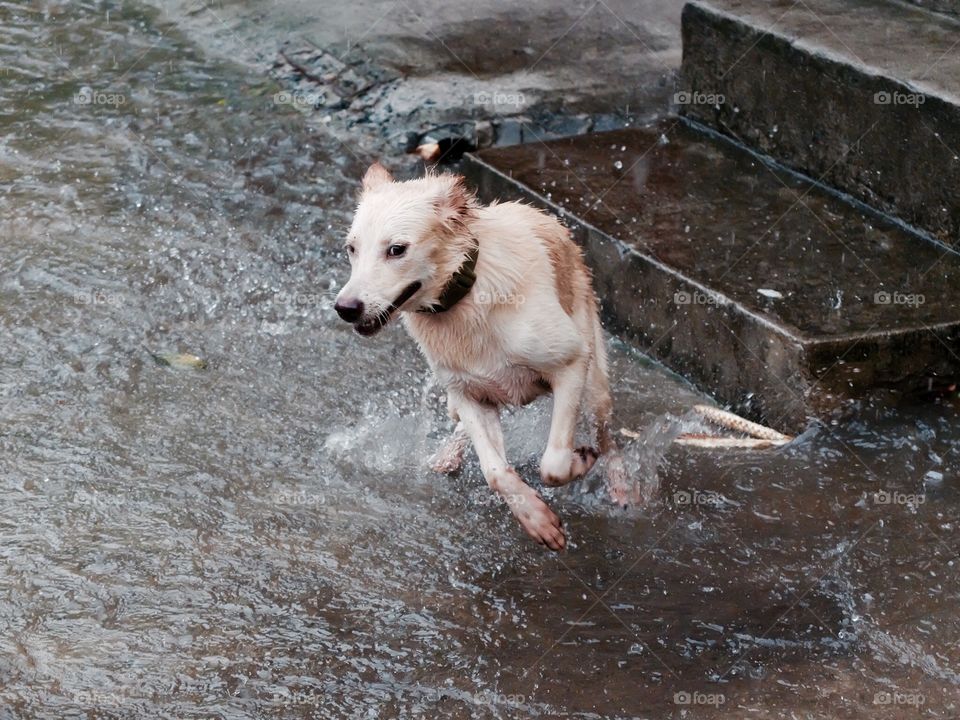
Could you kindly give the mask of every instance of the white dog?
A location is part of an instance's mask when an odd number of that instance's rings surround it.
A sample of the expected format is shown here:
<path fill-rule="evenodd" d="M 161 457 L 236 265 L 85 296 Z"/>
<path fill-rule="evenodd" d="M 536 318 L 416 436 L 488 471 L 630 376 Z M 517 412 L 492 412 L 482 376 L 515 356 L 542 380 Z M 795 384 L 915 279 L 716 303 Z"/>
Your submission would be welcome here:
<path fill-rule="evenodd" d="M 605 346 L 590 276 L 579 248 L 556 218 L 516 201 L 482 207 L 457 175 L 435 175 L 399 183 L 377 162 L 364 175 L 359 203 L 345 246 L 353 269 L 349 281 L 338 294 L 335 310 L 363 336 L 373 335 L 399 313 L 446 391 L 450 417 L 458 424 L 453 437 L 434 459 L 434 469 L 452 472 L 460 466 L 467 435 L 477 452 L 485 478 L 492 489 L 505 499 L 529 536 L 556 551 L 567 544 L 561 520 L 507 462 L 499 416 L 500 406 L 525 404 L 552 391 L 554 404 L 548 443 L 539 467 L 544 485 L 560 486 L 588 473 L 600 453 L 609 453 L 607 479 L 612 498 L 621 504 L 628 499 L 627 483 L 610 428 L 612 404 L 608 385 Z M 574 434 L 582 405 L 593 416 L 597 446 L 574 448 Z"/>

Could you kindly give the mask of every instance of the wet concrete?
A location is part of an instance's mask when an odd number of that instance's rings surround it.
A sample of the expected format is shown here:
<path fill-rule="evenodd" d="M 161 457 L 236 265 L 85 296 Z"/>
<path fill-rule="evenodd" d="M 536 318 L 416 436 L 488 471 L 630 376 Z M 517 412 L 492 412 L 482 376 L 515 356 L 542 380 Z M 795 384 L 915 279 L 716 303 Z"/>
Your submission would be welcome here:
<path fill-rule="evenodd" d="M 681 56 L 679 24 L 682 0 L 612 1 L 582 5 L 539 0 L 518 7 L 494 0 L 384 2 L 377 0 L 319 4 L 302 0 L 228 0 L 200 10 L 186 0 L 156 0 L 166 20 L 185 28 L 211 55 L 243 60 L 259 71 L 269 67 L 296 104 L 312 107 L 314 98 L 329 88 L 305 79 L 277 53 L 281 51 L 322 76 L 338 63 L 345 64 L 365 89 L 341 107 L 320 106 L 317 119 L 352 142 L 365 143 L 371 135 L 378 140 L 367 148 L 402 153 L 409 133 L 461 134 L 485 144 L 513 144 L 534 139 L 628 126 L 664 115 L 671 103 Z"/>
<path fill-rule="evenodd" d="M 874 214 L 851 206 L 807 181 L 763 163 L 749 153 L 671 119 L 649 128 L 591 135 L 516 148 L 480 151 L 468 172 L 488 199 L 521 195 L 564 215 L 586 248 L 605 312 L 613 325 L 635 337 L 645 349 L 722 400 L 771 423 L 803 428 L 809 414 L 822 414 L 876 386 L 930 373 L 955 379 L 960 373 L 960 294 L 960 258 Z"/>
<path fill-rule="evenodd" d="M 608 507 L 597 492 L 598 479 L 545 493 L 567 522 L 572 543 L 564 555 L 547 555 L 527 542 L 506 509 L 491 500 L 473 455 L 459 478 L 437 478 L 424 470 L 423 459 L 448 430 L 441 400 L 426 382 L 426 366 L 398 326 L 365 343 L 334 316 L 331 297 L 349 272 L 339 246 L 355 200 L 356 177 L 370 159 L 272 99 L 279 87 L 246 68 L 213 59 L 174 26 L 138 6 L 71 3 L 57 6 L 0 5 L 0 46 L 11 53 L 0 90 L 0 328 L 0 719 L 522 718 L 956 718 L 960 663 L 958 551 L 960 441 L 956 398 L 896 409 L 864 404 L 854 423 L 816 427 L 782 451 L 740 454 L 692 453 L 670 443 L 677 432 L 703 430 L 685 411 L 702 395 L 620 341 L 609 341 L 618 423 L 642 434 L 624 445 L 629 469 L 646 483 L 651 504 L 625 512 Z M 549 402 L 506 417 L 508 454 L 532 480 L 549 421 Z M 150 352 L 195 352 L 208 362 L 205 370 L 158 365 Z"/>
<path fill-rule="evenodd" d="M 960 22 L 904 4 L 871 0 L 822 0 L 800 3 L 758 0 L 719 0 L 689 3 L 684 10 L 684 54 L 681 88 L 695 99 L 682 106 L 681 112 L 732 136 L 833 187 L 839 188 L 928 232 L 947 244 L 956 244 L 960 238 L 960 204 L 952 189 L 960 183 L 960 59 L 954 51 Z M 709 96 L 723 98 L 718 104 L 696 99 Z"/>

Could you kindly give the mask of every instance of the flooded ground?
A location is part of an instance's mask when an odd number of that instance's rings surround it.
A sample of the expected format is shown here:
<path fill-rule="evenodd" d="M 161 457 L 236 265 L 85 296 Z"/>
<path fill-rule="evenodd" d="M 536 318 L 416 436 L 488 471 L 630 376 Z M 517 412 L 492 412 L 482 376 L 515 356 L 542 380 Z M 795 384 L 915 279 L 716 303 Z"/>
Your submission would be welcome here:
<path fill-rule="evenodd" d="M 427 473 L 422 461 L 446 431 L 441 403 L 416 350 L 396 326 L 370 342 L 357 337 L 332 311 L 332 292 L 348 274 L 339 247 L 364 158 L 272 98 L 277 88 L 253 73 L 211 59 L 139 5 L 5 3 L 1 5 L 0 290 L 0 419 L 0 717 L 5 718 L 878 718 L 953 718 L 960 714 L 958 405 L 948 400 L 890 408 L 867 406 L 851 423 L 817 426 L 782 451 L 719 454 L 670 446 L 699 394 L 628 348 L 611 340 L 619 424 L 643 433 L 626 447 L 631 466 L 653 497 L 648 507 L 619 511 L 602 502 L 594 480 L 546 494 L 565 519 L 572 544 L 562 555 L 548 554 L 526 540 L 506 509 L 491 500 L 475 460 L 454 480 Z M 549 403 L 507 417 L 509 454 L 532 479 L 548 422 Z M 150 354 L 180 351 L 207 359 L 206 370 L 160 366 Z"/>

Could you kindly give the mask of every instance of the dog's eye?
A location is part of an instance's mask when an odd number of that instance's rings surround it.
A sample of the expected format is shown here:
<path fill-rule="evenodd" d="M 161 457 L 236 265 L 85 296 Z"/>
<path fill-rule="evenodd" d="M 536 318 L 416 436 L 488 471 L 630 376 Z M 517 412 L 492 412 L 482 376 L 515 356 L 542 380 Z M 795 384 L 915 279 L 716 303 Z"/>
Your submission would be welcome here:
<path fill-rule="evenodd" d="M 407 246 L 403 245 L 395 244 L 388 247 L 387 252 L 388 257 L 399 257 L 405 254 Z"/>
<path fill-rule="evenodd" d="M 346 245 L 346 250 L 349 255 L 353 255 L 355 251 L 355 247 L 351 244 Z"/>

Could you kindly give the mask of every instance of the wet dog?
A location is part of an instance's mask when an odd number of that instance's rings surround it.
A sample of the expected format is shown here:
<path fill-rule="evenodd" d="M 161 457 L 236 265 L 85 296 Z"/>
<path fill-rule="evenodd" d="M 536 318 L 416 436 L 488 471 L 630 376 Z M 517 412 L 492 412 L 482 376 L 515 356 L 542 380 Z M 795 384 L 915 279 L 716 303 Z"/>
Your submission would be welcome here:
<path fill-rule="evenodd" d="M 460 467 L 467 438 L 474 444 L 487 484 L 507 502 L 524 529 L 536 541 L 558 551 L 567 543 L 560 519 L 506 461 L 499 407 L 526 404 L 545 393 L 553 393 L 553 410 L 548 442 L 539 467 L 543 484 L 558 487 L 587 474 L 601 453 L 607 453 L 607 486 L 615 502 L 626 502 L 630 493 L 610 427 L 612 408 L 603 335 L 590 276 L 579 248 L 556 218 L 516 201 L 481 206 L 458 175 L 434 175 L 399 183 L 377 162 L 365 174 L 357 210 L 345 244 L 352 271 L 335 304 L 336 312 L 362 336 L 372 336 L 398 315 L 421 348 L 438 381 L 446 390 L 449 414 L 457 426 L 450 440 L 433 459 L 433 469 L 451 473 Z M 575 428 L 582 409 L 593 419 L 595 447 L 574 447 Z"/>

